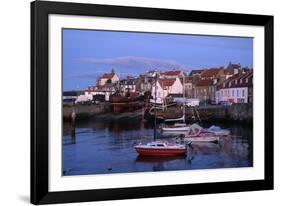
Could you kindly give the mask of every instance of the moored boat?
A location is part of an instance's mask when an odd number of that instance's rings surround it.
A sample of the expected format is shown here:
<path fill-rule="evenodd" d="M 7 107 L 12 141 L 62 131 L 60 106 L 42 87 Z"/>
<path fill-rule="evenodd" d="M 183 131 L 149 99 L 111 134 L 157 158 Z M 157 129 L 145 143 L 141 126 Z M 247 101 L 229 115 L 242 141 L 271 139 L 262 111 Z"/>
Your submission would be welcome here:
<path fill-rule="evenodd" d="M 212 125 L 209 129 L 208 127 L 208 131 L 212 132 L 219 136 L 226 136 L 230 135 L 230 131 L 227 129 L 223 129 L 218 126 Z"/>
<path fill-rule="evenodd" d="M 190 128 L 190 126 L 184 123 L 176 123 L 174 124 L 169 126 L 165 126 L 161 127 L 161 131 L 164 132 L 184 132 L 189 130 Z"/>
<path fill-rule="evenodd" d="M 140 144 L 135 146 L 135 150 L 141 155 L 148 156 L 175 156 L 186 155 L 187 150 L 185 145 L 173 143 L 169 143 L 164 141 L 155 141 L 145 144 Z"/>
<path fill-rule="evenodd" d="M 186 140 L 184 141 L 195 142 L 217 142 L 219 141 L 219 137 L 217 136 L 213 136 L 203 137 L 198 136 L 194 137 L 189 137 L 183 138 Z"/>
<path fill-rule="evenodd" d="M 215 142 L 219 141 L 219 136 L 213 132 L 209 131 L 208 130 L 201 127 L 197 124 L 193 124 L 189 127 L 191 128 L 185 133 L 184 137 L 184 141 L 189 142 Z"/>
<path fill-rule="evenodd" d="M 119 93 L 114 93 L 116 94 L 111 95 L 109 101 L 112 108 L 112 111 L 115 113 L 127 111 L 133 111 L 139 108 L 141 104 L 141 96 L 131 95 L 127 96 L 123 96 Z"/>

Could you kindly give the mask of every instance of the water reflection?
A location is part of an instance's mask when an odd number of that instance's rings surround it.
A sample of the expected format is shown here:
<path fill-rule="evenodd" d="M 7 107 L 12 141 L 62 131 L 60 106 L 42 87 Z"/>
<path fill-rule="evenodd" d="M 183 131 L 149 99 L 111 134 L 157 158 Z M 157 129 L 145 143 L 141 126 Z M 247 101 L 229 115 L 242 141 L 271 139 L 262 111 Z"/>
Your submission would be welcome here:
<path fill-rule="evenodd" d="M 106 118 L 92 119 L 76 123 L 75 133 L 70 123 L 64 123 L 63 136 L 63 175 L 107 174 L 114 173 L 134 172 L 157 171 L 183 170 L 190 169 L 224 168 L 237 167 L 248 167 L 253 165 L 253 151 L 252 128 L 241 125 L 229 124 L 219 124 L 221 127 L 230 129 L 232 136 L 221 138 L 218 144 L 210 143 L 193 143 L 189 148 L 186 156 L 160 158 L 154 157 L 146 157 L 138 156 L 133 147 L 137 142 L 152 141 L 153 129 L 150 123 L 143 123 L 140 119 L 136 118 L 127 119 L 125 118 L 119 120 Z M 168 140 L 174 137 L 173 135 L 162 135 L 159 131 L 157 137 Z M 211 125 L 206 124 L 201 126 L 207 127 Z"/>

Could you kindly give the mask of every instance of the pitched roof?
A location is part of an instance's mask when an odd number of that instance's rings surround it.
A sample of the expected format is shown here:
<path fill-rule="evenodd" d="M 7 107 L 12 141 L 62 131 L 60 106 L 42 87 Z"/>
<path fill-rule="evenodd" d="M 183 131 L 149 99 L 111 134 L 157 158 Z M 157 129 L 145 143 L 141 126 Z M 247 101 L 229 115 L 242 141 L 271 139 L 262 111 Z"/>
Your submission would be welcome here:
<path fill-rule="evenodd" d="M 114 73 L 104 73 L 101 78 L 108 79 L 114 78 L 112 77 L 116 74 Z"/>
<path fill-rule="evenodd" d="M 225 70 L 225 74 L 228 75 L 234 75 L 234 68 L 228 68 Z"/>
<path fill-rule="evenodd" d="M 236 64 L 232 64 L 230 61 L 229 64 L 227 68 L 228 69 L 237 69 L 241 68 L 241 67 L 240 63 Z"/>
<path fill-rule="evenodd" d="M 172 86 L 176 80 L 177 79 L 159 79 L 159 83 L 161 86 L 163 88 Z"/>
<path fill-rule="evenodd" d="M 175 78 L 171 79 L 158 79 L 158 83 L 159 83 L 162 89 L 167 89 L 167 87 L 171 87 L 174 83 L 176 80 Z"/>
<path fill-rule="evenodd" d="M 201 74 L 201 77 L 204 77 L 202 78 L 207 77 L 212 77 L 217 75 L 223 68 L 224 67 L 219 67 L 221 68 L 212 68 L 204 70 Z"/>
<path fill-rule="evenodd" d="M 242 74 L 237 74 L 226 80 L 218 87 L 218 89 L 227 88 L 233 88 L 244 87 L 248 87 L 253 85 L 252 78 L 253 80 L 253 72 L 252 70 L 248 72 L 241 75 Z M 248 82 L 245 80 L 248 79 Z"/>
<path fill-rule="evenodd" d="M 235 74 L 235 70 L 238 70 L 238 73 L 241 73 L 242 71 L 243 70 L 239 67 L 240 68 L 236 68 L 232 67 L 234 68 L 229 67 L 231 68 L 227 67 L 229 68 L 225 69 L 225 74 L 228 75 L 234 75 Z"/>
<path fill-rule="evenodd" d="M 206 86 L 204 87 L 208 86 L 212 86 L 213 84 L 213 80 L 211 79 L 203 79 L 205 80 L 202 79 L 200 80 L 196 83 L 196 87 L 201 87 Z"/>
<path fill-rule="evenodd" d="M 172 71 L 168 71 L 161 73 L 162 75 L 173 76 L 179 75 L 181 72 L 180 70 L 170 70 Z"/>
<path fill-rule="evenodd" d="M 185 79 L 185 83 L 192 83 L 192 80 L 190 79 Z"/>
<path fill-rule="evenodd" d="M 190 74 L 190 76 L 197 74 L 201 74 L 204 70 L 202 69 L 200 70 L 192 70 Z"/>
<path fill-rule="evenodd" d="M 181 83 L 182 83 L 182 85 L 184 80 L 186 85 L 186 83 L 192 83 L 192 79 L 190 77 L 186 77 L 184 78 L 179 78 Z"/>

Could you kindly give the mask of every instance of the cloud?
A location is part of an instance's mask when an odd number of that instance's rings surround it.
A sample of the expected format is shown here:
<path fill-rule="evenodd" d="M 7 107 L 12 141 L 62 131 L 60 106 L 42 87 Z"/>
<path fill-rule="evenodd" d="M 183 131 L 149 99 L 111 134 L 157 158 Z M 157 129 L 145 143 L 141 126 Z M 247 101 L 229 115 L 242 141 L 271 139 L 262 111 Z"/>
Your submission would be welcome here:
<path fill-rule="evenodd" d="M 77 73 L 75 73 L 69 77 L 82 78 L 90 78 L 88 79 L 96 78 L 104 73 L 104 71 L 102 70 L 97 70 L 93 71 L 89 71 Z"/>
<path fill-rule="evenodd" d="M 176 61 L 172 60 L 167 60 L 152 58 L 141 57 L 131 56 L 123 56 L 125 57 L 107 58 L 101 59 L 93 58 L 89 58 L 81 59 L 81 62 L 86 63 L 93 64 L 104 65 L 112 67 L 118 67 L 122 68 L 122 67 L 138 69 L 138 68 L 147 69 L 178 69 L 187 70 L 187 69 L 186 65 L 181 64 Z"/>

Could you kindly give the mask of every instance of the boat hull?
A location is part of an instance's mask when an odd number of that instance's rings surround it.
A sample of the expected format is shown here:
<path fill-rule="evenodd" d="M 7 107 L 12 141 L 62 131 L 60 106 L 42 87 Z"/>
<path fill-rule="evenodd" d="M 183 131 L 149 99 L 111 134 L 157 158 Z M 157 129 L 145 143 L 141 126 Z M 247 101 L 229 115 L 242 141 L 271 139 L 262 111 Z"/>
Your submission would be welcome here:
<path fill-rule="evenodd" d="M 230 135 L 230 131 L 226 130 L 221 130 L 223 131 L 211 131 L 213 132 L 218 136 L 226 136 Z"/>
<path fill-rule="evenodd" d="M 219 141 L 219 137 L 213 136 L 215 137 L 188 137 L 184 138 L 185 141 L 196 142 L 217 142 Z"/>
<path fill-rule="evenodd" d="M 150 149 L 152 148 L 136 147 L 135 146 L 135 150 L 141 155 L 146 156 L 175 156 L 186 155 L 186 148 L 180 149 L 172 149 L 166 148 L 160 149 L 156 148 Z"/>
<path fill-rule="evenodd" d="M 167 128 L 162 128 L 162 131 L 165 132 L 178 132 L 183 131 L 181 132 L 187 131 L 191 128 L 187 127 L 174 127 L 176 128 L 169 127 L 171 128 L 165 127 Z"/>

